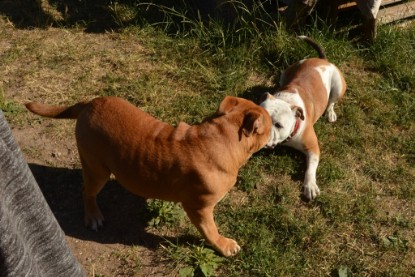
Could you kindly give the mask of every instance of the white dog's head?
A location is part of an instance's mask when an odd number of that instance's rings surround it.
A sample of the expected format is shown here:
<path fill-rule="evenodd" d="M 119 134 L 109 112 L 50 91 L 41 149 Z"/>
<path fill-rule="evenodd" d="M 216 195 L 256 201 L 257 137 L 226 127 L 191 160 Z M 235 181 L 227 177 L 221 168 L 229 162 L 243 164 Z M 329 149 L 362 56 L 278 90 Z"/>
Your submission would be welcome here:
<path fill-rule="evenodd" d="M 272 119 L 272 124 L 273 124 L 270 137 L 266 147 L 270 148 L 274 148 L 278 144 L 283 142 L 289 138 L 293 132 L 296 127 L 297 118 L 298 119 L 304 120 L 304 116 L 303 109 L 300 107 L 291 105 L 283 100 L 276 98 L 272 95 L 268 93 L 266 93 L 261 97 L 260 104 L 270 115 Z"/>

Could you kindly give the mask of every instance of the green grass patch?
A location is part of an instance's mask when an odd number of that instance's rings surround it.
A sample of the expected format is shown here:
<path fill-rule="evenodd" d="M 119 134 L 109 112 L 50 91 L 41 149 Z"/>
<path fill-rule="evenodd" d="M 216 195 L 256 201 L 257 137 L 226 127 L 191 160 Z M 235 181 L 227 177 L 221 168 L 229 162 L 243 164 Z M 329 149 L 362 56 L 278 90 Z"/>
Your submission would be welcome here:
<path fill-rule="evenodd" d="M 172 264 L 170 275 L 195 276 L 409 276 L 414 275 L 415 177 L 415 70 L 415 27 L 379 26 L 378 36 L 373 45 L 361 45 L 347 39 L 347 34 L 336 35 L 319 21 L 315 26 L 303 30 L 302 34 L 311 36 L 323 46 L 329 59 L 343 71 L 348 87 L 345 99 L 335 107 L 339 120 L 331 125 L 324 116 L 314 125 L 322 152 L 316 180 L 323 194 L 311 203 L 302 202 L 300 195 L 306 165 L 304 154 L 285 147 L 278 147 L 272 151 L 264 149 L 255 154 L 239 172 L 236 188 L 217 205 L 215 216 L 221 233 L 238 241 L 243 250 L 235 257 L 223 260 L 204 243 L 184 242 L 161 244 L 151 261 L 159 268 L 166 268 L 163 260 Z M 251 11 L 238 1 L 237 21 L 231 24 L 212 18 L 205 21 L 193 10 L 186 7 L 114 1 L 106 9 L 117 31 L 93 35 L 79 32 L 99 21 L 88 13 L 79 21 L 69 13 L 67 22 L 47 33 L 35 29 L 16 36 L 10 35 L 17 30 L 4 23 L 0 39 L 6 42 L 0 67 L 5 80 L 0 87 L 0 106 L 12 124 L 22 126 L 32 123 L 21 105 L 28 100 L 43 100 L 49 103 L 69 103 L 101 95 L 116 95 L 124 98 L 161 120 L 174 124 L 183 121 L 193 125 L 212 114 L 226 95 L 235 95 L 254 100 L 263 92 L 275 90 L 280 72 L 293 62 L 317 55 L 313 49 L 284 29 L 283 22 L 275 23 L 264 7 L 259 5 Z M 181 222 L 182 211 L 170 203 L 155 201 L 148 205 L 154 216 L 150 226 L 157 235 L 177 238 L 200 236 L 190 222 Z M 127 275 L 139 275 L 143 267 L 134 253 L 117 251 L 111 255 L 124 263 L 122 270 Z M 26 154 L 35 156 L 39 149 L 30 149 Z M 85 8 L 96 6 L 84 3 Z M 125 246 L 134 252 L 134 246 Z M 165 235 L 166 228 L 172 231 Z"/>
<path fill-rule="evenodd" d="M 199 246 L 195 245 L 179 246 L 170 242 L 167 246 L 163 246 L 163 249 L 166 256 L 173 264 L 177 272 L 180 277 L 201 276 L 215 276 L 215 271 L 222 263 L 223 265 L 224 258 L 219 256 L 211 249 L 204 246 L 203 243 Z"/>

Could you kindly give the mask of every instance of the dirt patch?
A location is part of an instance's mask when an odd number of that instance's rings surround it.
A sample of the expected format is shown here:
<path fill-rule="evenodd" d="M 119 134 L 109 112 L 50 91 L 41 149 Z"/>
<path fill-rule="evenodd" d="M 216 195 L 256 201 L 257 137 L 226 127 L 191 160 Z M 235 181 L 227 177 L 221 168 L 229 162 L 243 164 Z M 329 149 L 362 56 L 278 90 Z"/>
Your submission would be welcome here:
<path fill-rule="evenodd" d="M 99 195 L 98 201 L 106 220 L 104 228 L 97 232 L 86 229 L 83 223 L 82 185 L 82 175 L 76 149 L 75 141 L 72 134 L 64 139 L 57 139 L 56 134 L 46 131 L 44 126 L 39 124 L 25 129 L 13 129 L 13 133 L 24 154 L 44 196 L 65 234 L 68 243 L 77 258 L 90 276 L 100 275 L 107 276 L 137 276 L 138 272 L 143 276 L 167 276 L 166 268 L 156 250 L 161 242 L 168 238 L 156 232 L 152 232 L 147 229 L 147 224 L 149 216 L 144 199 L 131 194 L 114 181 L 109 182 Z M 56 128 L 55 124 L 49 124 L 46 128 Z M 66 123 L 67 127 L 73 129 L 70 123 Z"/>
<path fill-rule="evenodd" d="M 64 232 L 68 243 L 77 258 L 90 276 L 101 274 L 105 276 L 136 276 L 137 272 L 142 276 L 167 275 L 156 250 L 160 242 L 165 241 L 164 237 L 146 230 L 149 218 L 145 200 L 126 191 L 114 181 L 108 183 L 98 197 L 99 204 L 106 218 L 106 223 L 103 229 L 98 232 L 94 232 L 85 228 L 83 222 L 82 185 L 82 175 L 76 149 L 75 141 L 72 134 L 64 139 L 58 139 L 55 132 L 47 132 L 41 124 L 23 129 L 13 129 L 13 133 L 25 156 L 46 200 Z M 46 128 L 56 128 L 55 124 L 49 124 Z M 66 123 L 67 127 L 73 130 L 73 124 Z"/>
<path fill-rule="evenodd" d="M 160 242 L 167 238 L 147 230 L 148 214 L 145 200 L 129 193 L 114 182 L 110 182 L 100 194 L 98 200 L 106 219 L 105 227 L 98 232 L 89 231 L 83 226 L 83 207 L 81 194 L 82 176 L 74 136 L 74 122 L 67 120 L 55 120 L 43 119 L 27 113 L 22 105 L 29 100 L 35 100 L 50 103 L 72 102 L 93 97 L 108 84 L 104 81 L 105 77 L 121 75 L 127 79 L 137 78 L 143 71 L 151 69 L 151 64 L 146 61 L 146 50 L 142 47 L 138 38 L 130 37 L 127 41 L 122 34 L 87 34 L 78 30 L 52 29 L 18 30 L 2 19 L 0 25 L 1 31 L 0 55 L 3 61 L 0 70 L 2 76 L 1 91 L 5 100 L 10 101 L 19 108 L 19 113 L 10 118 L 13 133 L 50 207 L 66 235 L 67 242 L 89 276 L 138 276 L 163 276 L 169 274 L 156 251 Z"/>

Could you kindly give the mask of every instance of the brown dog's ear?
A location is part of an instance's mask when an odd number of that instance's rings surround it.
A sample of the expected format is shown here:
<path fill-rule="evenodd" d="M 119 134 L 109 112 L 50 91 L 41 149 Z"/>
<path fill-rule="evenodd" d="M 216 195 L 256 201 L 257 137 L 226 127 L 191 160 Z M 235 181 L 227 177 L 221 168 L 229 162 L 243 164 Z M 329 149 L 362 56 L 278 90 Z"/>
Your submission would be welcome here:
<path fill-rule="evenodd" d="M 296 118 L 301 118 L 299 119 L 303 120 L 305 119 L 304 114 L 304 112 L 302 108 L 298 106 L 292 106 L 291 108 L 295 113 Z"/>
<path fill-rule="evenodd" d="M 228 96 L 227 95 L 221 103 L 217 111 L 217 114 L 222 115 L 229 113 L 233 108 L 239 104 L 239 101 L 237 97 Z"/>
<path fill-rule="evenodd" d="M 255 133 L 258 133 L 259 131 L 263 126 L 263 116 L 261 113 L 255 112 L 250 112 L 245 115 L 242 126 L 242 131 L 245 136 L 248 137 Z"/>

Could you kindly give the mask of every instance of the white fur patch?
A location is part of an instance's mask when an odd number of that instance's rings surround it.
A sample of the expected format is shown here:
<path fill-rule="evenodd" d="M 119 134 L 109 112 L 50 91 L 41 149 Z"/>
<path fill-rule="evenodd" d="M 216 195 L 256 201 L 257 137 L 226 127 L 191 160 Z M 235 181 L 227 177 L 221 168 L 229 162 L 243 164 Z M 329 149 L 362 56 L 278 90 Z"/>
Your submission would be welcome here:
<path fill-rule="evenodd" d="M 303 187 L 303 193 L 306 198 L 311 200 L 318 196 L 320 194 L 320 190 L 317 185 L 316 180 L 316 172 L 319 162 L 319 156 L 311 152 L 308 152 L 307 155 L 307 170 L 306 170 L 304 182 Z"/>
<path fill-rule="evenodd" d="M 314 68 L 319 74 L 321 76 L 322 82 L 324 86 L 326 89 L 327 96 L 329 97 L 329 96 L 331 89 L 332 84 L 331 83 L 333 72 L 333 67 L 330 63 L 330 65 L 322 65 Z"/>
<path fill-rule="evenodd" d="M 299 90 L 295 89 L 294 90 L 295 93 L 289 92 L 283 92 L 285 91 L 277 92 L 278 93 L 274 94 L 274 97 L 284 101 L 290 104 L 302 107 L 303 108 L 304 108 L 304 104 L 302 99 L 298 93 L 298 91 Z"/>
<path fill-rule="evenodd" d="M 273 125 L 271 130 L 271 134 L 267 146 L 273 148 L 278 144 L 284 141 L 291 133 L 293 129 L 295 122 L 295 117 L 290 104 L 283 100 L 279 99 L 277 95 L 275 96 L 277 97 L 266 100 L 260 104 L 270 115 L 272 120 Z"/>

